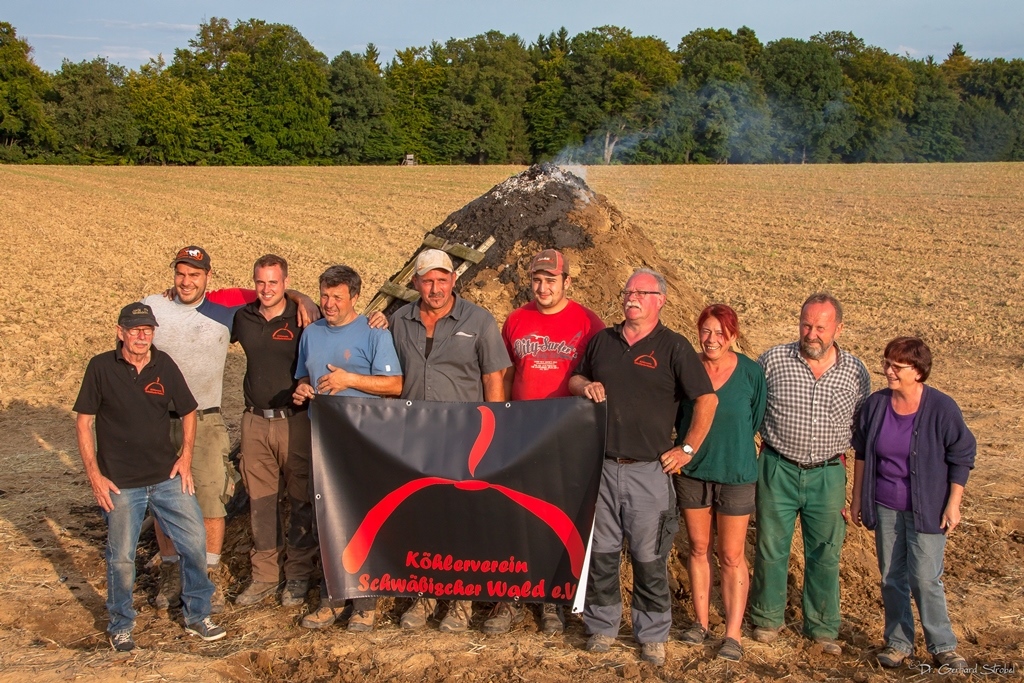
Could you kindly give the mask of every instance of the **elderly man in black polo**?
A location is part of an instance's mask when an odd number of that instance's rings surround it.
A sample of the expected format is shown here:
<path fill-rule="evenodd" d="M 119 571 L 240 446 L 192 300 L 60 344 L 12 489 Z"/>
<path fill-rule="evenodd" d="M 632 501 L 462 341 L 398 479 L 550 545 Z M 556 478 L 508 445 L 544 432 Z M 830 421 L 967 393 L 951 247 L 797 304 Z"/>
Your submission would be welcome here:
<path fill-rule="evenodd" d="M 183 613 L 187 632 L 210 642 L 227 634 L 209 618 L 214 587 L 206 572 L 206 538 L 202 515 L 194 494 L 191 466 L 198 406 L 174 361 L 151 344 L 157 322 L 149 306 L 136 302 L 123 308 L 118 319 L 116 348 L 93 357 L 88 365 L 75 406 L 78 446 L 87 478 L 109 528 L 106 548 L 108 631 L 112 647 L 118 651 L 131 651 L 135 646 L 132 634 L 136 615 L 132 602 L 136 549 L 145 512 L 149 508 L 177 547 L 182 568 Z M 184 435 L 182 451 L 177 454 L 170 440 L 170 405 L 181 416 Z"/>
<path fill-rule="evenodd" d="M 665 663 L 665 646 L 671 625 L 671 600 L 667 571 L 668 554 L 678 522 L 671 472 L 676 474 L 693 458 L 711 427 L 718 400 L 709 377 L 689 341 L 660 323 L 660 312 L 666 301 L 666 282 L 659 272 L 641 268 L 630 277 L 622 294 L 624 322 L 595 334 L 568 385 L 571 394 L 609 403 L 607 443 L 595 518 L 589 578 L 583 620 L 591 636 L 585 648 L 593 652 L 608 652 L 619 631 L 622 610 L 619 573 L 620 557 L 624 540 L 628 539 L 634 578 L 632 617 L 634 639 L 642 645 L 642 659 L 658 667 Z M 681 446 L 674 446 L 672 435 L 679 406 L 683 397 L 695 400 L 693 418 Z"/>

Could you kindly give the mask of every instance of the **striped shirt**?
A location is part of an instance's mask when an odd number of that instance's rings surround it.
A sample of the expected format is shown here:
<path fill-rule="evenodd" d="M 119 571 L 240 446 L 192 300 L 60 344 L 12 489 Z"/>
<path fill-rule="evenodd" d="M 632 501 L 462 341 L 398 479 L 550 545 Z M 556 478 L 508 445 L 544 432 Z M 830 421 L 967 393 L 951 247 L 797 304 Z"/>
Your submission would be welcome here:
<path fill-rule="evenodd" d="M 773 347 L 760 356 L 758 362 L 764 370 L 767 383 L 767 408 L 760 432 L 767 447 L 791 461 L 808 465 L 819 463 L 846 451 L 850 447 L 854 418 L 870 391 L 870 376 L 864 364 L 857 358 L 835 345 L 837 355 L 835 364 L 816 379 L 808 364 L 799 352 L 799 341 Z"/>

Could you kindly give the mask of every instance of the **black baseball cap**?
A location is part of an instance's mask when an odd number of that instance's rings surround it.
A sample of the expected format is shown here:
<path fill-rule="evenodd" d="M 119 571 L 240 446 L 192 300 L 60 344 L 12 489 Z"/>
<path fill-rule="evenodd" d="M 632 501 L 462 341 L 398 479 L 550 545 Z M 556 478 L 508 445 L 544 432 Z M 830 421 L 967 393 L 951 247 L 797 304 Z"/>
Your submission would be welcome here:
<path fill-rule="evenodd" d="M 136 302 L 128 305 L 121 309 L 118 320 L 118 325 L 125 329 L 129 329 L 146 325 L 157 327 L 158 324 L 150 306 L 140 302 Z"/>
<path fill-rule="evenodd" d="M 211 260 L 207 252 L 201 247 L 192 245 L 183 248 L 179 250 L 171 264 L 172 268 L 179 263 L 184 263 L 188 265 L 208 271 L 211 271 Z"/>

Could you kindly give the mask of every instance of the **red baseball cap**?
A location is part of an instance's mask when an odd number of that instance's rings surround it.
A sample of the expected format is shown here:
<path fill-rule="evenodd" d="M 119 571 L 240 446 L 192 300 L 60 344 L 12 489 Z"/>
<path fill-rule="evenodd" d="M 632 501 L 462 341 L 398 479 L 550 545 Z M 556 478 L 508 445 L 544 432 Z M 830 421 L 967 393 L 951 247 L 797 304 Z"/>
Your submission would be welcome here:
<path fill-rule="evenodd" d="M 547 249 L 538 253 L 532 260 L 529 272 L 545 271 L 554 274 L 569 274 L 569 268 L 567 260 L 560 251 L 553 249 Z"/>

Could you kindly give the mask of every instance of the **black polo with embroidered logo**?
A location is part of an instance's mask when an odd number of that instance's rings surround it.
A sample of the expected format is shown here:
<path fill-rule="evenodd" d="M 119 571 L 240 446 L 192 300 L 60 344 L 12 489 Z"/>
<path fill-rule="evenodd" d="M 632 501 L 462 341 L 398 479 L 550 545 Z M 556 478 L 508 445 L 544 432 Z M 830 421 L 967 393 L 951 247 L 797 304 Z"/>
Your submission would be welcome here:
<path fill-rule="evenodd" d="M 79 394 L 73 409 L 77 413 L 96 416 L 97 459 L 100 472 L 120 488 L 135 488 L 155 485 L 168 479 L 179 455 L 170 440 L 170 410 L 183 415 L 196 410 L 197 404 L 178 367 L 166 353 L 151 347 L 151 359 L 141 373 L 122 356 L 122 345 L 119 340 L 115 349 L 95 356 L 88 364 Z"/>
<path fill-rule="evenodd" d="M 592 338 L 580 363 L 574 373 L 604 384 L 608 408 L 607 457 L 652 461 L 673 447 L 672 433 L 680 401 L 713 392 L 713 386 L 697 354 L 687 339 L 658 322 L 652 332 L 631 347 L 622 335 L 623 323 L 601 331 Z"/>
<path fill-rule="evenodd" d="M 298 383 L 294 376 L 297 362 L 299 341 L 301 333 L 297 319 L 297 304 L 286 298 L 286 306 L 282 314 L 267 321 L 261 313 L 259 301 L 247 304 L 235 312 L 231 341 L 240 343 L 246 354 L 246 372 L 243 382 L 244 401 L 247 407 L 261 410 L 278 409 L 300 409 L 292 403 L 292 395 Z"/>

